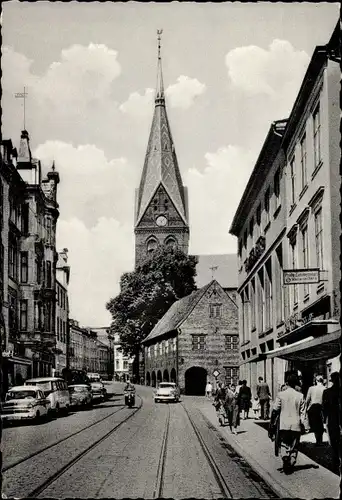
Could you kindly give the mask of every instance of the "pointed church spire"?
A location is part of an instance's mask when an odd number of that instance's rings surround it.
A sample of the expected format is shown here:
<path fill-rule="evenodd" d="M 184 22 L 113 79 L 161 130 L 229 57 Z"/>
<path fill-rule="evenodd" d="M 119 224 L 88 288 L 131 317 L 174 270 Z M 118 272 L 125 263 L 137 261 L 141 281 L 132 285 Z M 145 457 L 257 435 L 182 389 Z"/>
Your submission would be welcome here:
<path fill-rule="evenodd" d="M 179 215 L 187 227 L 188 221 L 187 196 L 186 189 L 183 185 L 166 110 L 165 101 L 161 57 L 161 38 L 162 30 L 157 30 L 158 50 L 157 87 L 156 86 L 155 107 L 142 175 L 137 195 L 136 206 L 136 225 L 139 223 L 149 205 L 150 205 L 158 187 L 162 185 Z"/>
<path fill-rule="evenodd" d="M 161 36 L 163 32 L 162 28 L 157 30 L 158 50 L 157 72 L 157 81 L 156 88 L 155 103 L 156 105 L 161 104 L 161 105 L 165 104 L 164 93 L 164 87 L 162 70 L 161 51 Z"/>

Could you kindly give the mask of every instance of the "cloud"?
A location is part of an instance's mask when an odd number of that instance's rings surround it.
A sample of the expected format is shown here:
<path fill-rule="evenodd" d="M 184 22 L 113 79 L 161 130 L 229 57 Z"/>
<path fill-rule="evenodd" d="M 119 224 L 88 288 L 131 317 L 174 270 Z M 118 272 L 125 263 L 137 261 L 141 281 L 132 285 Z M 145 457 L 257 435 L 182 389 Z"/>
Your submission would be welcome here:
<path fill-rule="evenodd" d="M 196 97 L 204 93 L 206 89 L 206 85 L 201 83 L 195 78 L 191 78 L 182 75 L 178 77 L 177 82 L 166 89 L 165 93 L 167 100 L 171 107 L 176 108 L 188 109 L 193 104 Z M 150 118 L 155 92 L 152 88 L 146 88 L 144 93 L 134 92 L 129 95 L 128 99 L 119 106 L 120 111 L 136 119 L 143 119 Z"/>
<path fill-rule="evenodd" d="M 177 108 L 188 109 L 193 104 L 195 99 L 199 96 L 204 93 L 206 89 L 206 85 L 200 82 L 195 78 L 191 78 L 187 76 L 182 75 L 177 78 L 177 83 L 171 85 L 167 88 L 165 93 L 170 103 L 171 107 Z"/>
<path fill-rule="evenodd" d="M 205 154 L 207 165 L 202 173 L 193 168 L 188 171 L 184 181 L 191 194 L 189 201 L 191 228 L 191 253 L 236 253 L 236 240 L 228 232 L 240 199 L 254 165 L 255 157 L 251 152 L 235 146 L 229 145 L 220 148 L 214 153 L 209 152 Z M 207 236 L 203 239 L 203 230 Z"/>
<path fill-rule="evenodd" d="M 309 60 L 308 54 L 304 51 L 295 50 L 291 43 L 285 40 L 274 39 L 270 44 L 268 50 L 252 45 L 233 49 L 225 55 L 225 63 L 228 69 L 228 74 L 232 85 L 251 95 L 265 94 L 274 99 L 293 99 L 306 70 Z"/>
<path fill-rule="evenodd" d="M 136 118 L 143 118 L 150 117 L 151 113 L 152 105 L 154 98 L 155 91 L 151 88 L 147 88 L 143 94 L 141 94 L 138 92 L 134 92 L 129 95 L 128 99 L 119 106 L 120 111 L 126 114 Z"/>
<path fill-rule="evenodd" d="M 2 85 L 4 93 L 3 102 L 4 121 L 11 132 L 11 122 L 18 123 L 18 118 L 13 119 L 13 92 L 19 92 L 24 84 L 28 93 L 27 110 L 27 116 L 29 124 L 34 120 L 33 126 L 39 130 L 45 129 L 49 130 L 68 129 L 65 124 L 70 120 L 74 121 L 78 120 L 77 128 L 81 130 L 85 123 L 91 120 L 90 111 L 93 111 L 93 124 L 105 116 L 109 109 L 114 112 L 116 103 L 110 101 L 113 83 L 121 73 L 121 67 L 118 61 L 118 52 L 104 45 L 91 43 L 87 46 L 75 44 L 61 51 L 60 60 L 51 63 L 41 75 L 35 74 L 32 70 L 32 61 L 24 55 L 17 52 L 11 47 L 3 46 L 2 71 Z M 15 111 L 20 116 L 21 112 L 19 106 L 14 106 Z"/>
<path fill-rule="evenodd" d="M 50 167 L 53 160 L 55 160 L 56 168 L 60 175 L 60 183 L 58 189 L 58 200 L 62 217 L 74 215 L 73 216 L 82 220 L 88 228 L 93 226 L 100 217 L 113 217 L 123 223 L 133 223 L 133 208 L 134 189 L 138 183 L 139 172 L 124 158 L 108 159 L 102 150 L 94 145 L 80 145 L 76 148 L 71 144 L 58 141 L 48 141 L 37 147 L 33 153 L 43 163 L 45 172 Z"/>
<path fill-rule="evenodd" d="M 113 218 L 101 217 L 93 227 L 89 229 L 82 221 L 74 217 L 67 220 L 59 220 L 57 227 L 57 242 L 58 248 L 68 248 L 68 263 L 71 269 L 69 288 L 70 317 L 80 320 L 83 325 L 98 326 L 104 326 L 110 323 L 111 317 L 105 306 L 109 299 L 119 294 L 119 280 L 122 273 L 133 269 L 134 261 L 133 250 L 134 246 L 133 233 L 130 225 L 122 224 Z"/>

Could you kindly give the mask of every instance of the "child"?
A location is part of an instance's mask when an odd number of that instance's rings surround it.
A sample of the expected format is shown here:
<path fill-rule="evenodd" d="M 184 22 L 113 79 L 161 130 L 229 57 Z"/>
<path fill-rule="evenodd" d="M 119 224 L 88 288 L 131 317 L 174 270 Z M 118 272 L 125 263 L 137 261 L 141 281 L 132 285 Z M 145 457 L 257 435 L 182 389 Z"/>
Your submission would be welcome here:
<path fill-rule="evenodd" d="M 252 409 L 254 414 L 254 418 L 257 419 L 259 418 L 260 406 L 260 404 L 258 396 L 255 396 L 252 403 Z"/>

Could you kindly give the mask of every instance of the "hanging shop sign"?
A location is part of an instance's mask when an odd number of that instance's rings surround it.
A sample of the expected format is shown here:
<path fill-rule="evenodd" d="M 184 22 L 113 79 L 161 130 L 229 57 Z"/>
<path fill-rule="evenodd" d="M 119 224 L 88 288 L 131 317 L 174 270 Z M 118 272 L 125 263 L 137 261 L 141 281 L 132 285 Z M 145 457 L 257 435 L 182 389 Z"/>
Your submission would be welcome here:
<path fill-rule="evenodd" d="M 316 283 L 320 283 L 320 272 L 318 268 L 312 269 L 301 269 L 283 270 L 284 285 L 303 284 Z"/>
<path fill-rule="evenodd" d="M 221 373 L 217 370 L 214 370 L 213 374 L 216 379 L 220 374 Z"/>

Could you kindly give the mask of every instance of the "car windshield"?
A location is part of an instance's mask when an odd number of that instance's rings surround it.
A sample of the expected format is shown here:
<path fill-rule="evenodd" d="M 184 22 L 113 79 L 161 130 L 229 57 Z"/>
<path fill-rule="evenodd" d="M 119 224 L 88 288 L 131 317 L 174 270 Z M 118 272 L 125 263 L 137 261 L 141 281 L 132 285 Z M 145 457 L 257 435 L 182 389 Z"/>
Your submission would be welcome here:
<path fill-rule="evenodd" d="M 159 388 L 175 388 L 175 385 L 171 383 L 160 383 L 159 386 Z"/>
<path fill-rule="evenodd" d="M 17 391 L 9 391 L 6 396 L 6 400 L 20 399 L 24 399 L 28 398 L 31 399 L 31 398 L 35 399 L 37 396 L 36 391 L 30 390 L 19 390 Z"/>
<path fill-rule="evenodd" d="M 51 383 L 50 381 L 42 382 L 36 381 L 38 382 L 30 382 L 30 385 L 33 385 L 38 387 L 43 391 L 45 396 L 49 395 L 50 394 L 52 390 L 51 387 Z"/>
<path fill-rule="evenodd" d="M 71 392 L 75 392 L 80 393 L 87 391 L 87 389 L 83 387 L 69 387 L 69 391 Z"/>

